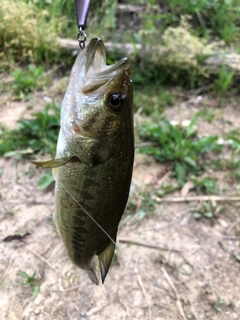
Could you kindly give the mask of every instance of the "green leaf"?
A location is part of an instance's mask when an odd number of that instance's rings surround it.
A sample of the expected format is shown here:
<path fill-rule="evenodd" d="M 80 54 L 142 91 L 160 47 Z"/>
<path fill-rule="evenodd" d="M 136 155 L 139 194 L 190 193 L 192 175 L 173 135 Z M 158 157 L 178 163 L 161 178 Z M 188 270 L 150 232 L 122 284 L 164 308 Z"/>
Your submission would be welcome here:
<path fill-rule="evenodd" d="M 199 118 L 203 113 L 203 111 L 200 111 L 196 113 L 193 117 L 189 125 L 187 126 L 186 131 L 186 136 L 189 137 L 191 136 L 194 130 L 194 126 L 195 126 Z"/>
<path fill-rule="evenodd" d="M 10 157 L 17 155 L 28 157 L 30 154 L 35 153 L 40 151 L 43 153 L 49 153 L 52 157 L 55 153 L 57 141 L 60 124 L 60 105 L 55 103 L 48 104 L 47 103 L 45 107 L 44 111 L 33 114 L 34 118 L 30 120 L 22 119 L 19 120 L 18 123 L 19 128 L 14 130 L 9 130 L 1 129 L 0 134 L 0 154 L 5 154 L 5 156 Z"/>
<path fill-rule="evenodd" d="M 35 285 L 32 292 L 33 297 L 36 297 L 40 290 L 40 285 Z"/>
<path fill-rule="evenodd" d="M 52 173 L 48 173 L 46 174 L 39 179 L 37 185 L 38 183 L 38 187 L 41 189 L 45 189 L 51 185 L 54 181 L 54 177 L 53 177 Z"/>
<path fill-rule="evenodd" d="M 193 167 L 197 166 L 196 162 L 191 158 L 189 157 L 184 157 L 185 162 L 189 164 L 189 165 Z"/>
<path fill-rule="evenodd" d="M 178 180 L 181 185 L 184 185 L 186 181 L 185 179 L 186 175 L 186 171 L 185 167 L 182 163 L 178 162 L 175 165 L 175 169 L 176 175 Z"/>
<path fill-rule="evenodd" d="M 235 257 L 236 261 L 240 263 L 240 254 L 234 254 L 234 259 Z"/>
<path fill-rule="evenodd" d="M 19 270 L 18 272 L 21 277 L 24 278 L 28 279 L 29 277 L 27 273 L 23 271 Z"/>
<path fill-rule="evenodd" d="M 194 212 L 193 214 L 193 218 L 197 220 L 198 220 L 202 217 L 201 213 L 197 212 Z"/>
<path fill-rule="evenodd" d="M 213 218 L 213 213 L 210 211 L 205 211 L 207 212 L 203 212 L 204 217 L 209 218 L 209 219 Z"/>

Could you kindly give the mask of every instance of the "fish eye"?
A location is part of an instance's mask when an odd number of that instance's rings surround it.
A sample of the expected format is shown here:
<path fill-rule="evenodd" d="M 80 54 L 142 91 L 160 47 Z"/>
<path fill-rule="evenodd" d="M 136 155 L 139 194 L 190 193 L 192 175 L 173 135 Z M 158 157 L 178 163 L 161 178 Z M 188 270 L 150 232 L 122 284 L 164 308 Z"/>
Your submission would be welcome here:
<path fill-rule="evenodd" d="M 119 92 L 116 92 L 112 93 L 109 97 L 109 103 L 108 103 L 112 110 L 116 112 L 120 111 L 123 108 L 124 104 L 124 95 L 123 95 Z"/>

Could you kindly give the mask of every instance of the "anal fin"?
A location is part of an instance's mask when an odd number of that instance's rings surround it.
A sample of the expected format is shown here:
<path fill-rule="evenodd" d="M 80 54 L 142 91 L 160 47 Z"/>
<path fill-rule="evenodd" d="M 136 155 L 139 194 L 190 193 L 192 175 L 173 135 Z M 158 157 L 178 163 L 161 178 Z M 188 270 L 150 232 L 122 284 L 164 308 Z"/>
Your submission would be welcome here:
<path fill-rule="evenodd" d="M 110 240 L 108 244 L 104 249 L 98 256 L 100 267 L 102 282 L 103 284 L 105 279 L 112 261 L 113 256 L 115 249 L 115 243 L 114 243 L 111 241 Z M 114 242 L 116 242 L 116 233 L 115 236 L 113 238 Z"/>
<path fill-rule="evenodd" d="M 91 270 L 87 270 L 88 275 L 92 282 L 97 285 L 99 284 L 99 281 L 94 270 L 92 268 Z"/>

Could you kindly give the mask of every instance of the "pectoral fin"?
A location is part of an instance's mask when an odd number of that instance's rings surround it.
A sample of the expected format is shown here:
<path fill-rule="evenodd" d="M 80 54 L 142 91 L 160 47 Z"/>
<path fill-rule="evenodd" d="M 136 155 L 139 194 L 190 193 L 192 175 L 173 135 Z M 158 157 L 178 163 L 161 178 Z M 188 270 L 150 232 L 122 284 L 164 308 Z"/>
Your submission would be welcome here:
<path fill-rule="evenodd" d="M 52 171 L 53 176 L 56 182 L 57 179 L 58 173 L 58 168 L 53 168 Z"/>
<path fill-rule="evenodd" d="M 115 249 L 115 244 L 111 241 L 110 240 L 108 244 L 105 248 L 98 256 L 99 260 L 100 268 L 101 273 L 102 283 L 104 283 L 105 278 L 108 272 L 113 256 Z M 116 241 L 116 234 L 114 238 L 113 239 L 115 243 Z"/>
<path fill-rule="evenodd" d="M 50 160 L 48 161 L 32 161 L 32 163 L 38 166 L 40 166 L 48 168 L 57 168 L 62 166 L 73 160 L 77 159 L 76 158 L 75 156 L 70 156 L 72 157 L 65 157 L 57 159 Z"/>

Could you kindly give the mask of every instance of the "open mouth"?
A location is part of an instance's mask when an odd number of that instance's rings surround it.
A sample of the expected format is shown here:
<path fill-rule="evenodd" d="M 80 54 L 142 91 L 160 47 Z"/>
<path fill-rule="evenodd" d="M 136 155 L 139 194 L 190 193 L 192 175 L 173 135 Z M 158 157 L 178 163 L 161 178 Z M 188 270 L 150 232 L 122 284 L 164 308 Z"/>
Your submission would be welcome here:
<path fill-rule="evenodd" d="M 84 54 L 83 64 L 84 72 L 84 76 L 87 78 L 93 78 L 101 80 L 113 78 L 115 75 L 125 70 L 128 66 L 128 62 L 127 58 L 124 58 L 112 65 L 106 65 L 106 50 L 103 41 L 99 38 L 93 38 L 88 45 Z"/>
<path fill-rule="evenodd" d="M 103 41 L 99 38 L 93 38 L 85 49 L 81 53 L 78 57 L 78 59 L 76 62 L 76 66 L 74 69 L 74 77 L 78 77 L 77 78 L 74 85 L 76 88 L 76 93 L 80 90 L 83 94 L 87 95 L 101 88 L 104 90 L 104 86 L 110 81 L 115 78 L 121 77 L 122 73 L 129 68 L 128 59 L 124 58 L 112 65 L 106 65 L 106 50 Z"/>

